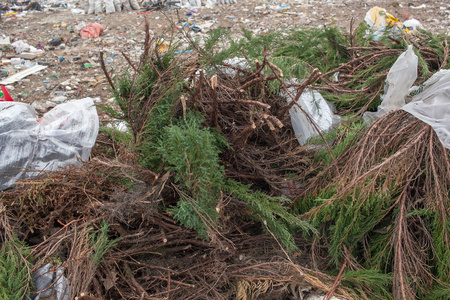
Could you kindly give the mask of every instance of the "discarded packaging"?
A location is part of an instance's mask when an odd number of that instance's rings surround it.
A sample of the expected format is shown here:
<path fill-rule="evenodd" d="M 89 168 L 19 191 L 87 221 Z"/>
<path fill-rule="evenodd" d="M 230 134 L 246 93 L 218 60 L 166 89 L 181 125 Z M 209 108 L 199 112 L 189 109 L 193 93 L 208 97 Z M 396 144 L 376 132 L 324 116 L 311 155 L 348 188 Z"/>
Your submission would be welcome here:
<path fill-rule="evenodd" d="M 0 97 L 0 101 L 14 101 L 10 95 L 8 91 L 7 87 L 6 87 L 2 85 L 1 88 L 3 97 L 5 98 L 1 99 Z"/>
<path fill-rule="evenodd" d="M 340 116 L 334 114 L 333 112 L 334 108 L 325 100 L 319 92 L 312 90 L 305 89 L 297 102 L 310 117 L 317 127 L 312 124 L 311 121 L 297 105 L 292 106 L 289 111 L 294 132 L 300 145 L 306 144 L 309 138 L 319 135 L 317 128 L 322 132 L 326 132 L 336 126 L 341 120 Z M 295 94 L 293 88 L 289 88 L 290 94 Z M 289 97 L 286 97 L 288 104 L 293 100 Z"/>
<path fill-rule="evenodd" d="M 38 176 L 43 171 L 57 170 L 62 167 L 77 164 L 79 159 L 87 160 L 91 149 L 95 143 L 99 127 L 99 119 L 92 98 L 86 98 L 81 100 L 73 101 L 59 105 L 45 114 L 38 123 L 36 112 L 30 104 L 16 102 L 0 102 L 0 191 L 10 187 L 19 179 Z"/>
<path fill-rule="evenodd" d="M 401 54 L 389 71 L 384 89 L 384 95 L 381 96 L 382 102 L 378 108 L 377 112 L 366 112 L 363 118 L 367 121 L 377 119 L 391 111 L 399 109 L 407 103 L 405 98 L 409 95 L 409 90 L 414 83 L 417 77 L 418 58 L 415 54 L 412 45 L 409 45 L 407 50 Z"/>
<path fill-rule="evenodd" d="M 30 75 L 38 72 L 48 67 L 46 66 L 38 65 L 34 65 L 34 66 L 19 72 L 13 75 L 8 77 L 0 82 L 0 85 L 6 85 L 14 83 Z"/>
<path fill-rule="evenodd" d="M 103 32 L 103 28 L 100 24 L 96 23 L 88 23 L 80 32 L 80 36 L 87 38 L 98 38 Z"/>
<path fill-rule="evenodd" d="M 29 51 L 30 49 L 30 45 L 25 42 L 21 40 L 19 40 L 11 44 L 12 47 L 14 47 L 16 53 L 20 54 L 20 53 Z"/>
<path fill-rule="evenodd" d="M 55 47 L 60 45 L 62 42 L 62 41 L 61 37 L 56 37 L 52 39 L 49 43 L 50 45 L 55 46 Z"/>
<path fill-rule="evenodd" d="M 237 0 L 181 0 L 181 6 L 186 8 L 187 7 L 199 7 L 203 5 L 207 7 L 211 7 L 215 6 L 219 4 L 236 4 L 237 2 Z"/>
<path fill-rule="evenodd" d="M 73 15 L 80 15 L 85 14 L 85 11 L 81 9 L 73 8 L 72 7 L 71 12 Z"/>
<path fill-rule="evenodd" d="M 64 268 L 59 266 L 56 270 L 52 270 L 55 268 L 51 263 L 49 263 L 37 270 L 33 277 L 34 283 L 38 294 L 34 298 L 34 300 L 42 300 L 51 298 L 49 299 L 63 300 L 67 300 L 69 292 L 69 286 L 67 282 L 67 278 L 63 276 Z"/>
<path fill-rule="evenodd" d="M 418 87 L 411 87 L 417 77 L 418 59 L 413 50 L 412 45 L 409 45 L 407 51 L 401 54 L 390 70 L 387 77 L 384 93 L 383 100 L 377 112 L 366 112 L 364 115 L 364 121 L 372 121 L 381 117 L 391 111 L 401 109 L 410 113 L 419 119 L 433 127 L 441 142 L 446 148 L 450 149 L 450 70 L 442 70 L 436 73 L 428 80 Z M 409 102 L 407 96 L 412 96 Z"/>
<path fill-rule="evenodd" d="M 104 12 L 103 6 L 105 6 L 106 12 L 108 14 L 116 12 L 122 12 L 122 6 L 124 11 L 137 10 L 141 8 L 137 0 L 105 0 L 103 5 L 103 0 L 87 0 L 86 3 L 85 14 L 100 14 Z"/>
<path fill-rule="evenodd" d="M 420 21 L 419 21 L 415 19 L 410 19 L 403 22 L 403 25 L 410 31 L 415 31 L 419 29 L 424 29 L 424 28 Z"/>
<path fill-rule="evenodd" d="M 391 68 L 387 76 L 384 94 L 382 97 L 382 102 L 379 109 L 388 112 L 399 108 L 406 104 L 405 98 L 408 94 L 410 88 L 414 83 L 417 78 L 417 74 L 418 58 L 414 52 L 412 45 L 409 45 L 406 51 L 402 53 Z"/>
<path fill-rule="evenodd" d="M 10 39 L 9 37 L 0 37 L 0 45 L 2 46 L 6 45 L 10 45 L 11 44 Z"/>
<path fill-rule="evenodd" d="M 409 33 L 409 31 L 404 24 L 395 17 L 387 12 L 384 8 L 374 7 L 368 11 L 364 19 L 366 23 L 372 31 L 371 35 L 373 40 L 379 40 L 386 32 L 391 27 L 393 31 Z"/>
<path fill-rule="evenodd" d="M 417 118 L 431 126 L 435 131 L 444 147 L 450 150 L 450 70 L 441 70 L 435 74 L 418 88 L 417 94 L 413 97 L 411 102 L 402 107 L 402 110 L 409 112 Z"/>

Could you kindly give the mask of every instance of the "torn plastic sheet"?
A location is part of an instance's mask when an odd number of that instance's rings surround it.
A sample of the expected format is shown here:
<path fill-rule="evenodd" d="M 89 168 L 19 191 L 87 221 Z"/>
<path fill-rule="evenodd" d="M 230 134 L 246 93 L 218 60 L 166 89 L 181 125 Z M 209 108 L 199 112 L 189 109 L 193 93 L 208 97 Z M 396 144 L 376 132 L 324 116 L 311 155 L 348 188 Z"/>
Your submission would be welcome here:
<path fill-rule="evenodd" d="M 410 92 L 409 90 L 414 83 L 417 77 L 418 58 L 415 54 L 412 45 L 409 45 L 406 51 L 401 54 L 391 68 L 387 76 L 383 95 L 381 96 L 382 102 L 379 106 L 376 112 L 366 112 L 364 115 L 364 120 L 368 121 L 372 121 L 381 117 L 391 111 L 400 109 L 402 107 L 406 104 L 406 98 Z"/>
<path fill-rule="evenodd" d="M 334 114 L 334 108 L 330 103 L 325 100 L 319 92 L 312 90 L 305 89 L 297 102 L 308 114 L 321 132 L 325 132 L 331 129 L 341 122 L 341 117 Z M 296 104 L 289 109 L 292 126 L 296 137 L 301 146 L 302 145 L 306 144 L 309 138 L 319 135 L 318 131 L 305 114 Z M 289 88 L 290 94 L 295 94 L 294 88 Z M 290 97 L 286 97 L 288 104 L 293 100 Z"/>
<path fill-rule="evenodd" d="M 8 77 L 0 82 L 0 85 L 8 85 L 16 82 L 30 75 L 38 72 L 48 67 L 47 66 L 37 65 L 34 66 L 33 66 Z"/>
<path fill-rule="evenodd" d="M 33 280 L 37 291 L 44 291 L 31 298 L 34 300 L 52 299 L 61 300 L 68 300 L 69 286 L 67 280 L 67 278 L 63 276 L 64 268 L 59 266 L 55 271 L 54 266 L 50 263 L 49 263 L 37 270 L 33 277 Z"/>
<path fill-rule="evenodd" d="M 0 102 L 0 191 L 12 186 L 19 179 L 38 176 L 43 171 L 57 170 L 57 169 L 78 163 L 80 158 L 87 161 L 91 149 L 94 145 L 98 134 L 99 120 L 92 98 L 86 98 L 81 100 L 73 101 L 59 105 L 44 115 L 38 123 L 36 111 L 30 104 L 16 102 Z"/>
<path fill-rule="evenodd" d="M 237 68 L 243 69 L 245 70 L 250 69 L 250 65 L 248 61 L 244 58 L 233 57 L 233 58 L 228 59 L 223 61 L 223 63 Z M 233 77 L 237 75 L 237 71 L 234 69 L 229 67 L 223 66 L 222 68 L 221 66 L 221 71 L 226 75 L 230 77 Z"/>
<path fill-rule="evenodd" d="M 378 108 L 377 112 L 368 112 L 364 113 L 364 120 L 370 122 L 375 120 L 394 110 L 403 109 L 429 125 L 434 129 L 444 147 L 450 149 L 450 70 L 442 70 L 436 73 L 428 80 L 418 87 L 411 87 L 417 77 L 418 58 L 414 53 L 412 46 L 409 45 L 407 51 L 401 54 L 389 71 L 386 81 L 382 103 Z"/>
<path fill-rule="evenodd" d="M 434 130 L 445 148 L 450 149 L 450 70 L 441 70 L 435 74 L 419 88 L 420 92 L 413 97 L 411 102 L 402 107 L 401 109 L 408 112 L 417 118 L 431 126 Z"/>

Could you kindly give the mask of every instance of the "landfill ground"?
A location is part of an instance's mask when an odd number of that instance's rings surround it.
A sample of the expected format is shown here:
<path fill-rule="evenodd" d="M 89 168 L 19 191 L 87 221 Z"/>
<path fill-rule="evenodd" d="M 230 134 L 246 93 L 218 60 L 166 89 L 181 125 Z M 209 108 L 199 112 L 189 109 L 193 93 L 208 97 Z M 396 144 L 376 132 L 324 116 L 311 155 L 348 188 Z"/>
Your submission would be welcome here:
<path fill-rule="evenodd" d="M 69 2 L 69 8 L 52 8 L 50 3 L 43 2 L 44 11 L 28 11 L 25 16 L 8 20 L 8 17 L 2 17 L 0 34 L 15 40 L 23 40 L 33 46 L 44 46 L 45 54 L 31 61 L 49 66 L 44 71 L 27 77 L 14 84 L 10 93 L 14 100 L 30 103 L 40 112 L 44 112 L 61 102 L 78 98 L 91 97 L 103 102 L 110 98 L 111 94 L 99 62 L 99 51 L 105 52 L 107 70 L 120 72 L 127 64 L 121 53 L 122 51 L 136 61 L 142 52 L 144 39 L 144 18 L 148 19 L 155 36 L 170 35 L 171 28 L 188 30 L 183 24 L 191 18 L 203 31 L 196 33 L 189 30 L 194 38 L 203 38 L 209 30 L 219 27 L 229 28 L 236 37 L 241 37 L 241 26 L 251 30 L 256 33 L 261 33 L 298 27 L 338 26 L 348 31 L 352 20 L 357 24 L 362 21 L 367 11 L 374 6 L 382 7 L 402 21 L 409 19 L 418 19 L 426 29 L 436 33 L 446 32 L 450 25 L 450 4 L 446 1 L 328 1 L 323 0 L 285 1 L 239 1 L 235 5 L 219 5 L 213 8 L 201 7 L 188 18 L 191 7 L 175 10 L 164 10 L 143 14 L 138 14 L 146 10 L 94 15 L 73 15 L 70 8 L 84 8 L 84 2 Z M 104 33 L 97 39 L 82 38 L 71 30 L 80 22 L 91 23 L 97 22 L 104 27 Z M 2 66 L 2 80 L 17 71 L 11 66 Z M 55 37 L 64 38 L 65 46 L 52 47 L 48 42 Z M 14 57 L 14 53 L 2 51 L 2 58 Z M 283 5 L 289 6 L 282 10 Z"/>

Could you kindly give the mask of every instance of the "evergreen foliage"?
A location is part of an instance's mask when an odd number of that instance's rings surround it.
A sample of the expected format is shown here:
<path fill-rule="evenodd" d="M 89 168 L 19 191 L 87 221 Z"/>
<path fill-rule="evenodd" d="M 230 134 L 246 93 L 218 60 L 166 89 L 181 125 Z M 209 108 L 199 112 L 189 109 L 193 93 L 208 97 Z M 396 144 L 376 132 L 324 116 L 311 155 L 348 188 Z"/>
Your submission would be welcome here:
<path fill-rule="evenodd" d="M 15 236 L 13 239 L 5 242 L 0 251 L 0 299 L 5 299 L 18 300 L 23 299 L 30 294 L 31 274 L 30 276 L 31 264 L 31 259 L 30 255 L 31 249 L 28 247 Z"/>
<path fill-rule="evenodd" d="M 113 118 L 126 121 L 131 131 L 133 138 L 131 145 L 135 147 L 138 157 L 140 166 L 156 170 L 161 166 L 159 157 L 156 153 L 163 129 L 170 124 L 174 114 L 173 108 L 181 95 L 185 84 L 185 77 L 180 66 L 177 66 L 177 61 L 174 53 L 176 48 L 174 48 L 160 58 L 158 54 L 148 59 L 136 76 L 127 71 L 119 76 L 115 76 L 116 87 L 113 91 L 115 102 L 120 109 L 119 112 L 111 107 L 103 107 Z M 126 134 L 118 133 L 117 130 L 106 130 L 118 141 L 127 139 Z"/>
<path fill-rule="evenodd" d="M 169 171 L 172 176 L 174 188 L 179 196 L 175 206 L 168 208 L 180 223 L 197 231 L 200 237 L 206 239 L 221 226 L 218 204 L 223 192 L 246 203 L 249 211 L 248 217 L 263 223 L 263 229 L 275 235 L 289 251 L 297 250 L 294 236 L 301 231 L 305 235 L 315 234 L 316 240 L 329 248 L 320 253 L 327 257 L 328 271 L 335 274 L 343 260 L 351 261 L 352 267 L 341 275 L 342 284 L 353 288 L 362 298 L 381 299 L 396 299 L 412 297 L 445 299 L 449 294 L 450 261 L 449 238 L 450 226 L 448 209 L 440 207 L 439 200 L 444 204 L 448 202 L 447 182 L 435 183 L 435 177 L 448 178 L 444 164 L 435 166 L 435 153 L 445 153 L 417 120 L 402 115 L 366 131 L 365 125 L 359 120 L 348 122 L 323 136 L 331 149 L 331 156 L 321 137 L 310 141 L 319 147 L 314 160 L 324 168 L 307 189 L 306 196 L 295 201 L 294 214 L 289 208 L 292 203 L 287 199 L 269 196 L 255 188 L 225 177 L 220 155 L 224 148 L 229 146 L 219 131 L 204 125 L 205 116 L 184 107 L 182 118 L 178 106 L 187 77 L 182 68 L 173 68 L 174 56 L 169 52 L 160 60 L 151 58 L 134 81 L 126 74 L 117 79 L 116 102 L 123 111 L 116 115 L 129 123 L 141 166 L 155 170 Z M 394 38 L 388 33 L 375 43 L 366 36 L 366 27 L 362 23 L 352 34 L 344 34 L 336 28 L 293 30 L 286 33 L 273 33 L 257 36 L 242 28 L 244 38 L 238 41 L 233 40 L 224 29 L 211 31 L 203 47 L 199 47 L 201 68 L 221 74 L 218 67 L 226 58 L 247 57 L 249 66 L 257 65 L 267 48 L 274 55 L 270 60 L 282 70 L 285 78 L 305 79 L 314 67 L 329 77 L 322 77 L 315 85 L 323 88 L 322 94 L 336 105 L 339 110 L 359 108 L 363 111 L 374 109 L 381 103 L 380 95 L 388 70 L 407 47 L 407 40 Z M 364 58 L 344 82 L 345 95 L 327 88 L 334 71 L 356 57 Z M 425 59 L 423 52 L 415 51 L 419 58 L 419 79 L 424 80 L 447 62 L 442 60 L 438 62 Z M 448 60 L 445 54 L 449 47 L 435 35 L 423 32 L 419 37 L 432 51 Z M 275 94 L 279 92 L 281 83 L 275 79 L 269 85 L 269 91 Z M 372 55 L 374 45 L 386 51 L 379 55 Z M 419 144 L 412 133 L 427 136 Z M 433 292 L 423 290 L 422 286 L 435 287 Z M 414 144 L 414 157 L 408 160 L 408 156 Z M 274 72 L 267 66 L 263 73 L 268 75 Z M 424 161 L 430 161 L 436 170 L 432 170 Z"/>
<path fill-rule="evenodd" d="M 295 243 L 294 238 L 295 234 L 299 231 L 309 236 L 317 232 L 313 226 L 289 212 L 285 207 L 291 203 L 289 199 L 278 197 L 271 197 L 264 193 L 259 191 L 253 191 L 250 187 L 233 180 L 229 179 L 223 190 L 248 204 L 248 207 L 251 212 L 250 218 L 264 222 L 270 231 L 278 238 L 289 251 L 293 251 L 298 249 Z M 263 229 L 267 231 L 267 227 Z"/>
<path fill-rule="evenodd" d="M 299 200 L 296 205 L 297 211 L 323 233 L 320 242 L 328 245 L 327 254 L 336 269 L 344 259 L 354 260 L 358 271 L 365 274 L 371 270 L 392 274 L 393 284 L 388 290 L 395 299 L 404 299 L 414 297 L 422 299 L 429 298 L 431 291 L 430 287 L 435 284 L 443 300 L 448 293 L 449 279 L 449 247 L 448 238 L 450 214 L 446 204 L 449 200 L 448 184 L 450 166 L 446 150 L 437 139 L 432 129 L 405 112 L 398 112 L 386 116 L 370 127 L 368 131 L 349 148 L 338 144 L 334 148 L 347 148 L 324 172 L 316 177 L 308 192 L 309 196 Z M 440 152 L 440 164 L 435 161 Z M 380 298 L 380 291 L 373 294 Z"/>
<path fill-rule="evenodd" d="M 379 270 L 370 269 L 366 270 L 362 270 L 348 271 L 342 274 L 342 281 L 343 285 L 350 287 L 355 291 L 360 293 L 362 299 L 382 299 L 389 300 L 393 299 L 392 295 L 390 292 L 392 281 L 392 273 L 384 274 Z"/>
<path fill-rule="evenodd" d="M 92 262 L 97 266 L 102 262 L 102 258 L 114 247 L 116 246 L 119 241 L 119 239 L 110 240 L 108 236 L 109 226 L 108 222 L 104 219 L 99 232 L 95 233 L 95 232 L 90 234 L 91 245 L 93 250 L 91 257 Z"/>
<path fill-rule="evenodd" d="M 208 230 L 207 220 L 211 220 L 213 224 L 210 224 L 215 227 L 218 215 L 215 209 L 220 194 L 220 190 L 223 185 L 223 168 L 220 164 L 220 160 L 219 155 L 221 150 L 226 144 L 226 140 L 221 136 L 209 128 L 203 128 L 201 124 L 204 120 L 199 114 L 191 112 L 186 116 L 186 122 L 178 120 L 177 124 L 166 127 L 158 150 L 165 165 L 165 169 L 172 172 L 176 183 L 195 201 L 188 201 L 187 198 L 178 202 L 176 207 L 172 209 L 174 216 L 184 225 L 195 229 L 202 237 L 206 238 Z"/>

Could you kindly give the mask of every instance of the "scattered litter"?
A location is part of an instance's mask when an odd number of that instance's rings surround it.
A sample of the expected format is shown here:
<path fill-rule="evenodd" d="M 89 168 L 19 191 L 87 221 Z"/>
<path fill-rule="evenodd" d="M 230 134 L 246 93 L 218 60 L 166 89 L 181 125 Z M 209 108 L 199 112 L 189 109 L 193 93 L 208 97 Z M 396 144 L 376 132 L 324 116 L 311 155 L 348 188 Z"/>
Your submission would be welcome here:
<path fill-rule="evenodd" d="M 81 22 L 79 23 L 76 25 L 75 25 L 73 29 L 78 33 L 84 28 L 86 27 L 86 23 L 85 22 Z"/>
<path fill-rule="evenodd" d="M 99 119 L 92 98 L 86 98 L 81 100 L 73 101 L 59 105 L 45 114 L 39 122 L 37 118 L 37 114 L 31 105 L 18 102 L 0 102 L 0 180 L 0 191 L 10 187 L 19 179 L 38 176 L 43 171 L 55 170 L 70 165 L 76 164 L 79 157 L 87 161 L 91 149 L 95 143 L 99 126 Z"/>
<path fill-rule="evenodd" d="M 1 97 L 0 100 L 1 101 L 14 101 L 10 95 L 8 91 L 7 87 L 6 87 L 2 85 L 1 87 L 2 93 L 1 91 L 1 96 L 3 96 L 3 100 Z"/>
<path fill-rule="evenodd" d="M 102 14 L 106 9 L 106 13 L 108 14 L 116 12 L 136 10 L 142 9 L 141 8 L 137 0 L 105 0 L 105 5 L 103 6 L 102 0 L 91 0 L 86 2 L 85 14 Z"/>
<path fill-rule="evenodd" d="M 415 19 L 410 19 L 403 22 L 403 25 L 410 31 L 415 31 L 419 29 L 424 29 L 424 28 L 420 21 L 419 21 Z"/>
<path fill-rule="evenodd" d="M 181 7 L 187 8 L 190 7 L 200 7 L 203 5 L 210 8 L 219 4 L 223 5 L 224 4 L 236 4 L 237 2 L 237 0 L 189 0 L 181 0 Z"/>
<path fill-rule="evenodd" d="M 57 37 L 53 38 L 52 40 L 50 40 L 49 44 L 56 47 L 57 46 L 62 45 L 60 44 L 64 41 L 60 38 L 62 37 Z"/>
<path fill-rule="evenodd" d="M 33 279 L 37 292 L 38 290 L 37 294 L 33 300 L 43 300 L 52 297 L 51 299 L 56 296 L 56 300 L 68 300 L 69 288 L 67 281 L 67 277 L 63 276 L 64 270 L 62 266 L 54 270 L 56 267 L 49 263 L 37 270 L 33 277 Z"/>
<path fill-rule="evenodd" d="M 418 6 L 415 6 L 411 4 L 410 7 L 410 8 L 415 9 L 423 9 L 427 7 L 427 6 L 426 4 L 422 4 Z"/>
<path fill-rule="evenodd" d="M 87 38 L 98 38 L 103 32 L 103 28 L 100 24 L 96 23 L 88 23 L 80 32 L 80 36 Z"/>
<path fill-rule="evenodd" d="M 440 140 L 445 147 L 450 149 L 450 70 L 441 70 L 420 86 L 411 88 L 417 77 L 418 59 L 413 50 L 413 46 L 409 45 L 407 51 L 401 54 L 390 70 L 387 77 L 382 103 L 378 108 L 377 112 L 366 112 L 363 119 L 367 121 L 372 121 L 381 117 L 391 111 L 401 109 L 410 113 L 419 119 L 433 127 Z M 409 102 L 407 96 L 412 96 Z"/>
<path fill-rule="evenodd" d="M 11 44 L 10 39 L 9 37 L 0 37 L 0 45 L 2 46 L 6 45 L 10 45 Z"/>
<path fill-rule="evenodd" d="M 250 66 L 248 61 L 244 58 L 242 58 L 234 57 L 223 61 L 224 67 L 221 68 L 221 70 L 224 74 L 228 76 L 233 77 L 237 74 L 236 70 L 233 68 L 237 68 L 246 70 L 250 69 Z"/>
<path fill-rule="evenodd" d="M 15 48 L 15 52 L 19 54 L 23 52 L 26 52 L 30 50 L 30 45 L 25 42 L 21 40 L 19 40 L 15 42 L 10 45 Z"/>
<path fill-rule="evenodd" d="M 331 129 L 341 122 L 341 118 L 333 113 L 334 107 L 329 102 L 325 100 L 319 92 L 312 90 L 305 89 L 297 102 L 306 112 L 311 118 L 317 127 L 321 132 L 325 132 Z M 316 128 L 298 106 L 295 105 L 290 108 L 289 112 L 295 135 L 300 145 L 306 144 L 309 138 L 319 135 Z M 286 97 L 288 104 L 293 100 L 283 92 L 280 94 Z M 292 87 L 288 89 L 291 94 L 295 95 L 295 91 Z"/>
<path fill-rule="evenodd" d="M 8 77 L 0 82 L 0 85 L 6 85 L 14 83 L 32 74 L 34 74 L 48 67 L 46 66 L 38 65 L 34 65 L 34 66 L 19 72 L 13 75 Z"/>
<path fill-rule="evenodd" d="M 416 89 L 416 95 L 412 97 L 412 101 L 401 108 L 401 109 L 410 113 L 419 119 L 433 127 L 441 142 L 447 149 L 450 149 L 450 70 L 441 70 L 433 75 L 432 77 Z"/>
<path fill-rule="evenodd" d="M 418 58 L 415 54 L 412 45 L 409 45 L 407 50 L 401 54 L 389 71 L 384 89 L 384 95 L 381 96 L 382 102 L 378 108 L 377 112 L 366 112 L 363 118 L 367 121 L 372 121 L 381 117 L 391 111 L 399 109 L 407 103 L 405 98 L 409 95 L 409 90 L 414 83 L 417 77 Z"/>
<path fill-rule="evenodd" d="M 386 33 L 389 28 L 392 28 L 394 32 L 404 32 L 409 34 L 409 31 L 404 24 L 395 17 L 387 12 L 384 8 L 374 7 L 368 11 L 364 19 L 364 20 L 371 30 L 371 35 L 373 40 L 379 40 Z"/>
<path fill-rule="evenodd" d="M 85 14 L 85 11 L 81 9 L 79 9 L 73 8 L 72 10 L 71 8 L 71 13 L 74 15 L 80 15 Z"/>

